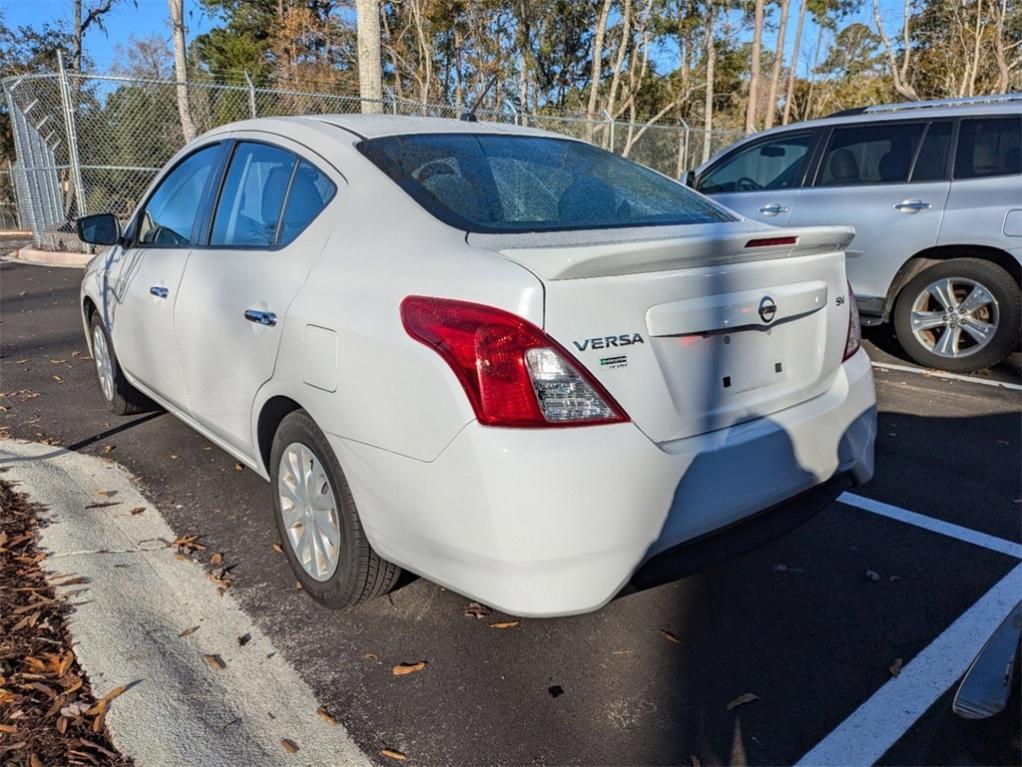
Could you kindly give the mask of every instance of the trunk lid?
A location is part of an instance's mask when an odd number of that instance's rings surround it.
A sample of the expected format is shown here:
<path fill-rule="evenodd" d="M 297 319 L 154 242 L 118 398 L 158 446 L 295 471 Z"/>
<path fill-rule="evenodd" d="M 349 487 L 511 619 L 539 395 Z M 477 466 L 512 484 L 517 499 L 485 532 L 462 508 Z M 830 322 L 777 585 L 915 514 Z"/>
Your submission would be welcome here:
<path fill-rule="evenodd" d="M 819 227 L 800 229 L 768 229 L 744 223 L 695 227 L 656 239 L 625 239 L 619 234 L 583 233 L 600 239 L 536 246 L 519 236 L 469 235 L 469 243 L 493 249 L 539 276 L 545 287 L 544 330 L 568 350 L 612 394 L 640 429 L 658 444 L 722 428 L 770 414 L 815 397 L 827 389 L 842 361 L 848 325 L 844 248 L 855 233 L 849 227 Z M 755 240 L 793 241 L 793 244 L 754 244 Z"/>

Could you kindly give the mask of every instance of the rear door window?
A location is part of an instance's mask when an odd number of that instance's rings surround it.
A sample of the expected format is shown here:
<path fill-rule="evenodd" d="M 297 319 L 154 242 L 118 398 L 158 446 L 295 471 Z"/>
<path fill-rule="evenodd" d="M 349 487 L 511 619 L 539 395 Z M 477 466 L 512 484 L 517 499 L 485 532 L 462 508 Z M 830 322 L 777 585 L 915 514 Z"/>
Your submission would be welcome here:
<path fill-rule="evenodd" d="M 948 159 L 951 142 L 952 128 L 951 120 L 931 123 L 928 127 L 912 172 L 911 177 L 912 182 L 942 181 L 947 179 Z"/>
<path fill-rule="evenodd" d="M 1007 118 L 965 119 L 961 122 L 957 147 L 954 176 L 956 180 L 1008 175 L 1022 173 L 1022 117 L 1005 117 Z"/>
<path fill-rule="evenodd" d="M 210 242 L 211 246 L 246 247 L 270 247 L 275 242 L 280 214 L 297 160 L 295 155 L 277 147 L 260 143 L 242 142 L 237 145 L 228 170 L 216 211 Z"/>
<path fill-rule="evenodd" d="M 812 132 L 786 134 L 767 141 L 757 143 L 724 159 L 715 167 L 709 169 L 698 181 L 698 191 L 709 194 L 787 189 L 800 185 L 805 164 L 813 139 Z"/>
<path fill-rule="evenodd" d="M 848 186 L 907 182 L 910 168 L 925 127 L 925 123 L 882 123 L 835 128 L 832 133 L 823 157 L 815 186 Z"/>

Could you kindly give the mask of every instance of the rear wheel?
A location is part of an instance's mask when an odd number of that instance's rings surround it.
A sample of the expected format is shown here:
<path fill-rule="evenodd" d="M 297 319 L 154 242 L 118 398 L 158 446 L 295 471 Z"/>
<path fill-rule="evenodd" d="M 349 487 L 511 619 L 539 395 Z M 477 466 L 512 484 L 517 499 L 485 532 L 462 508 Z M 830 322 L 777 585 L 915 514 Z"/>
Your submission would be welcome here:
<path fill-rule="evenodd" d="M 324 435 L 305 411 L 299 410 L 287 415 L 277 429 L 271 449 L 270 473 L 274 483 L 274 508 L 279 534 L 292 570 L 306 592 L 322 605 L 337 609 L 349 607 L 367 599 L 390 591 L 401 572 L 397 566 L 379 557 L 371 547 L 362 528 L 355 503 L 343 472 Z"/>
<path fill-rule="evenodd" d="M 900 344 L 913 360 L 928 367 L 962 373 L 990 367 L 1000 362 L 1018 346 L 1020 325 L 1020 288 L 1007 272 L 995 264 L 980 259 L 962 258 L 939 263 L 925 269 L 913 278 L 899 293 L 894 314 L 895 329 Z"/>
<path fill-rule="evenodd" d="M 101 391 L 111 411 L 119 415 L 128 415 L 143 412 L 153 407 L 151 401 L 128 382 L 120 367 L 108 334 L 97 312 L 90 319 L 90 333 L 93 358 Z"/>

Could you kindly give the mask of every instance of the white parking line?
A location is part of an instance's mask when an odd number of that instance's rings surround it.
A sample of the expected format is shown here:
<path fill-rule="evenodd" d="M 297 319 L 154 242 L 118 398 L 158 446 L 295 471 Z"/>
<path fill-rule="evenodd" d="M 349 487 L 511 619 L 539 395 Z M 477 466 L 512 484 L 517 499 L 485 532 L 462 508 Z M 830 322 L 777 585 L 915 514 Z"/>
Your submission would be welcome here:
<path fill-rule="evenodd" d="M 869 498 L 845 492 L 838 498 L 838 502 L 899 521 L 978 546 L 1017 558 L 1022 560 L 1022 545 L 1014 542 L 910 511 Z"/>
<path fill-rule="evenodd" d="M 851 767 L 873 765 L 964 673 L 994 631 L 1014 608 L 1022 591 L 1022 564 L 1019 564 L 906 665 L 897 677 L 892 678 L 845 720 L 797 762 L 796 767 L 839 764 Z M 841 503 L 1022 560 L 1022 545 L 865 497 L 844 492 L 837 500 Z"/>
<path fill-rule="evenodd" d="M 849 767 L 873 765 L 913 724 L 933 704 L 962 676 L 991 635 L 1014 607 L 1022 590 L 1022 564 L 1019 564 L 902 669 L 899 676 L 892 678 L 833 731 L 798 761 L 796 767 L 840 764 Z"/>
<path fill-rule="evenodd" d="M 885 369 L 918 374 L 925 376 L 963 381 L 978 384 L 1002 388 L 1017 391 L 1022 391 L 1022 384 L 1018 384 L 977 377 L 958 374 L 904 365 L 872 361 L 872 366 L 878 369 Z"/>

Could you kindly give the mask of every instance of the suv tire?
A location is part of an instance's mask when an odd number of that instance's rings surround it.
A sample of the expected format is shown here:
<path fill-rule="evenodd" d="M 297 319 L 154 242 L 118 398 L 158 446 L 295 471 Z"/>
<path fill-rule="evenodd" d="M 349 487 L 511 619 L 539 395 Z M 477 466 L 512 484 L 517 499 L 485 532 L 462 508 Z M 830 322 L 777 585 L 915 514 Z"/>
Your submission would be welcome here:
<path fill-rule="evenodd" d="M 365 536 L 351 491 L 341 467 L 321 430 L 304 410 L 297 410 L 286 416 L 277 429 L 271 448 L 270 473 L 274 488 L 273 496 L 274 510 L 279 536 L 290 565 L 304 591 L 323 606 L 341 610 L 390 591 L 400 576 L 400 568 L 378 556 Z"/>
<path fill-rule="evenodd" d="M 921 271 L 902 288 L 895 303 L 894 325 L 899 344 L 913 360 L 924 366 L 957 373 L 965 373 L 995 366 L 1018 347 L 1020 330 L 1020 287 L 1003 268 L 988 261 L 975 258 L 960 258 L 937 263 Z"/>

